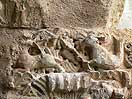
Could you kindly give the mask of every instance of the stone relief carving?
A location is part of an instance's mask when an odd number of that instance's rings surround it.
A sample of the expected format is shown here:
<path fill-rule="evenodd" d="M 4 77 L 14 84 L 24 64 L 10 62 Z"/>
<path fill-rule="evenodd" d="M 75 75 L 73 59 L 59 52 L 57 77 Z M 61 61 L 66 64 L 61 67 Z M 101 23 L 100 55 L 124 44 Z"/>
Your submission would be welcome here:
<path fill-rule="evenodd" d="M 17 0 L 13 0 L 14 4 L 15 2 L 14 13 L 12 17 L 13 26 L 15 27 L 16 26 L 22 26 L 22 27 L 26 26 L 27 22 L 26 19 L 26 15 L 27 17 L 26 13 L 25 0 L 19 0 L 21 1 Z M 15 16 L 14 17 L 14 15 L 15 15 Z"/>
<path fill-rule="evenodd" d="M 125 53 L 126 51 L 125 58 L 125 63 L 126 67 L 131 68 L 132 66 L 132 62 L 131 57 L 132 59 L 132 52 L 131 54 L 132 51 L 131 46 L 131 42 L 127 43 L 125 45 Z"/>
<path fill-rule="evenodd" d="M 102 46 L 104 41 L 105 42 L 108 42 L 106 41 L 105 41 L 105 37 L 101 38 L 102 37 L 97 37 L 95 33 L 94 32 L 90 32 L 88 36 L 83 42 L 84 43 L 92 48 L 92 56 L 91 56 L 93 60 L 90 64 L 91 66 L 95 66 L 103 69 L 113 69 L 118 68 L 123 65 L 124 59 L 124 43 L 123 41 L 114 39 L 115 41 L 113 42 L 117 44 L 113 44 L 113 47 L 118 47 L 116 48 L 112 48 L 114 49 L 114 53 L 113 51 L 114 54 L 110 53 L 107 49 Z"/>
<path fill-rule="evenodd" d="M 5 19 L 3 18 L 4 16 L 4 6 L 2 2 L 0 0 L 0 25 L 3 26 L 1 25 L 5 26 L 7 23 Z"/>
<path fill-rule="evenodd" d="M 114 36 L 118 34 L 119 38 L 128 39 L 125 37 L 131 38 L 131 35 L 128 35 L 128 30 L 116 30 L 109 28 L 119 21 L 115 20 L 120 16 L 120 13 L 114 13 L 121 8 L 115 10 L 115 5 L 122 6 L 123 1 L 117 2 L 110 0 L 0 0 L 0 28 L 1 26 L 0 35 L 0 81 L 0 99 L 131 99 L 132 95 L 132 89 L 131 50 L 131 44 L 130 39 L 125 41 Z M 119 16 L 114 19 L 111 15 L 115 14 Z M 125 35 L 121 35 L 125 32 Z"/>
<path fill-rule="evenodd" d="M 62 68 L 63 67 L 58 64 L 57 63 L 54 57 L 55 56 L 50 55 L 50 53 L 47 53 L 43 51 L 42 50 L 40 47 L 41 54 L 41 58 L 40 61 L 42 65 L 39 67 L 43 66 L 42 67 L 54 68 L 57 69 L 58 68 L 60 72 L 64 72 L 66 71 Z M 39 46 L 38 45 L 38 47 L 39 47 Z"/>
<path fill-rule="evenodd" d="M 107 98 L 109 99 L 112 95 L 114 91 L 116 93 L 115 96 L 122 99 L 127 96 L 127 90 L 125 86 L 125 88 L 121 88 L 121 86 L 115 81 L 97 81 L 90 78 L 87 73 L 60 73 L 56 74 L 52 73 L 51 74 L 43 76 L 43 75 L 29 84 L 28 88 L 30 88 L 32 89 L 24 92 L 32 91 L 33 94 L 40 97 L 48 99 L 54 99 L 54 97 L 60 97 L 64 99 L 80 99 L 80 98 L 84 99 L 84 97 L 90 97 L 94 99 Z M 97 95 L 94 95 L 97 90 L 97 88 L 100 89 L 96 94 Z M 108 90 L 108 86 L 110 89 L 112 90 Z M 107 95 L 104 93 L 108 93 Z M 117 88 L 118 86 L 118 90 Z"/>
<path fill-rule="evenodd" d="M 98 99 L 102 98 L 107 99 L 105 98 L 111 99 L 111 97 L 119 97 L 122 99 L 127 96 L 127 91 L 126 86 L 129 86 L 131 82 L 130 76 L 128 72 L 124 72 L 118 69 L 124 64 L 124 42 L 115 38 L 111 36 L 110 41 L 107 42 L 107 37 L 103 36 L 97 32 L 87 30 L 86 35 L 77 34 L 73 35 L 75 36 L 71 38 L 67 32 L 66 35 L 57 33 L 55 34 L 47 30 L 43 29 L 38 31 L 31 35 L 26 33 L 23 37 L 25 41 L 21 41 L 22 46 L 16 62 L 14 70 L 14 89 L 17 89 L 13 92 L 26 96 L 33 96 L 42 97 L 46 99 L 62 99 L 60 98 L 69 99 L 85 99 L 85 97 L 93 99 Z M 112 45 L 109 49 L 105 48 L 107 45 L 107 43 Z M 128 53 L 130 49 L 125 49 L 125 51 Z M 96 94 L 97 88 L 99 90 Z M 125 44 L 125 48 L 126 46 L 128 44 Z"/>

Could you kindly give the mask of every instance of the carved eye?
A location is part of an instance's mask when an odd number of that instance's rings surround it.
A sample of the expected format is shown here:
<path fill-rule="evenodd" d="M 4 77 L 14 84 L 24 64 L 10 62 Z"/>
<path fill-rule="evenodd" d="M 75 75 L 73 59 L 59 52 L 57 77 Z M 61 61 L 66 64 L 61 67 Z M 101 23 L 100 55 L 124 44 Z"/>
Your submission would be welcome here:
<path fill-rule="evenodd" d="M 132 42 L 129 42 L 125 44 L 125 51 L 127 52 L 131 52 L 132 50 Z"/>

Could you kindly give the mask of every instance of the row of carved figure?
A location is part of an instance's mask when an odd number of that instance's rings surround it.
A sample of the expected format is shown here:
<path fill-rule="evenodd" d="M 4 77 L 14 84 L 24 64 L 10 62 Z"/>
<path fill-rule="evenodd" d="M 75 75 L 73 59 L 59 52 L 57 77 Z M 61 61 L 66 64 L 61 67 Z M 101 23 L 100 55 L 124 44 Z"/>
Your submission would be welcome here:
<path fill-rule="evenodd" d="M 128 92 L 127 87 L 122 87 L 118 81 L 114 80 L 107 80 L 109 81 L 103 80 L 95 80 L 90 77 L 88 73 L 80 72 L 82 73 L 52 73 L 45 75 L 34 75 L 30 73 L 26 72 L 28 73 L 21 74 L 22 78 L 20 80 L 20 74 L 19 77 L 19 81 L 17 81 L 16 86 L 18 83 L 17 89 L 19 93 L 20 94 L 24 96 L 34 96 L 39 97 L 43 99 L 85 99 L 86 96 L 86 99 L 119 99 L 124 99 L 128 96 Z M 21 88 L 20 86 L 21 84 Z"/>
<path fill-rule="evenodd" d="M 124 44 L 126 43 L 122 40 L 117 40 L 117 39 L 113 37 L 113 39 L 109 34 L 109 39 L 108 39 L 104 36 L 98 36 L 98 32 L 88 31 L 86 32 L 88 32 L 86 37 L 81 37 L 81 35 L 79 34 L 75 34 L 79 37 L 73 38 L 70 37 L 66 34 L 59 34 L 59 36 L 56 35 L 46 30 L 41 30 L 33 35 L 32 34 L 32 38 L 25 37 L 26 39 L 27 40 L 21 42 L 22 47 L 19 55 L 17 59 L 16 64 L 14 64 L 14 67 L 24 69 L 28 71 L 30 71 L 38 69 L 42 70 L 42 68 L 52 68 L 47 71 L 48 72 L 74 72 L 92 70 L 112 70 L 120 68 L 124 66 L 124 65 L 127 67 L 131 67 L 131 58 L 130 60 L 131 54 L 131 48 L 129 48 L 130 43 Z M 125 47 L 125 52 L 124 50 Z"/>
<path fill-rule="evenodd" d="M 91 93 L 84 93 L 87 92 L 91 92 L 93 99 L 100 99 L 104 93 L 107 92 L 106 96 L 103 96 L 104 98 L 108 98 L 112 97 L 112 94 L 115 94 L 123 99 L 125 93 L 127 92 L 126 85 L 128 85 L 130 79 L 126 79 L 130 76 L 123 73 L 121 73 L 122 75 L 126 75 L 124 79 L 128 80 L 127 83 L 120 81 L 123 77 L 120 78 L 116 77 L 115 79 L 115 73 L 109 77 L 111 80 L 107 82 L 106 79 L 101 78 L 95 79 L 100 81 L 93 81 L 94 77 L 90 76 L 89 72 L 94 71 L 110 70 L 114 70 L 120 68 L 124 66 L 131 67 L 131 62 L 129 58 L 131 51 L 131 43 L 126 43 L 122 40 L 118 40 L 110 35 L 102 35 L 100 32 L 90 31 L 85 32 L 86 34 L 77 33 L 72 36 L 66 31 L 61 31 L 62 33 L 59 32 L 58 28 L 56 28 L 53 33 L 46 30 L 40 30 L 31 35 L 25 34 L 23 36 L 24 40 L 20 40 L 21 49 L 16 61 L 13 65 L 14 71 L 14 77 L 15 81 L 14 86 L 18 93 L 24 95 L 34 95 L 43 97 L 45 99 L 51 98 L 58 96 L 65 99 L 80 99 L 83 95 L 87 95 Z M 104 81 L 106 89 L 100 89 L 100 95 L 94 96 L 95 91 L 97 90 L 88 88 L 94 88 L 94 87 L 99 84 L 99 89 Z M 114 85 L 116 85 L 109 93 L 109 89 Z M 114 80 L 116 83 L 109 86 L 110 82 L 112 83 Z M 84 81 L 85 75 L 87 79 L 86 82 Z M 79 72 L 84 72 L 84 71 L 88 73 L 76 73 Z M 89 83 L 89 78 L 90 80 L 93 83 Z M 122 76 L 117 72 L 118 76 Z M 91 84 L 91 87 L 87 86 Z M 63 92 L 61 93 L 60 88 Z M 57 90 L 58 92 L 53 93 Z M 75 98 L 72 97 L 75 96 Z"/>

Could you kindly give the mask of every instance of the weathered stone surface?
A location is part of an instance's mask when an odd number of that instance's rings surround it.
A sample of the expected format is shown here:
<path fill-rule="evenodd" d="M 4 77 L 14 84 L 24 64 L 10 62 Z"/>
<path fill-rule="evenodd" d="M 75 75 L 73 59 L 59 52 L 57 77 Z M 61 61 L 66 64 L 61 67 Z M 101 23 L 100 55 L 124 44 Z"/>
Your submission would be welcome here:
<path fill-rule="evenodd" d="M 62 0 L 64 1 L 56 0 L 12 0 L 1 0 L 0 16 L 1 26 L 17 27 L 30 28 L 45 28 L 45 26 L 52 27 L 70 27 L 68 28 L 74 27 L 78 27 L 89 28 L 105 26 L 107 22 L 107 18 L 109 17 L 109 12 L 112 0 L 95 0 L 97 1 L 91 0 L 74 0 L 70 1 Z"/>
<path fill-rule="evenodd" d="M 89 53 L 86 53 L 87 49 L 81 42 L 85 39 L 91 30 L 79 30 L 57 29 L 53 29 L 54 32 L 43 29 L 39 30 L 17 29 L 11 29 L 3 28 L 1 31 L 0 43 L 1 45 L 0 53 L 1 51 L 0 58 L 3 59 L 7 56 L 9 57 L 11 63 L 9 66 L 9 68 L 13 69 L 14 82 L 10 78 L 11 77 L 9 74 L 9 80 L 5 82 L 1 82 L 7 84 L 7 88 L 10 87 L 14 87 L 14 94 L 22 95 L 26 95 L 33 96 L 33 93 L 27 92 L 30 91 L 29 85 L 36 80 L 35 77 L 40 77 L 48 73 L 53 72 L 47 76 L 45 76 L 44 81 L 46 85 L 46 93 L 52 96 L 56 97 L 61 97 L 61 95 L 67 99 L 73 99 L 73 95 L 77 99 L 81 98 L 81 94 L 84 99 L 85 94 L 94 99 L 100 99 L 101 97 L 106 98 L 116 97 L 118 99 L 118 95 L 121 99 L 125 99 L 122 97 L 126 97 L 128 91 L 126 87 L 131 88 L 132 81 L 131 78 L 131 70 L 122 69 L 112 70 L 104 70 L 101 68 L 94 68 L 89 65 L 92 56 L 89 56 Z M 54 74 L 54 72 L 58 72 L 57 68 L 49 69 L 49 61 L 53 61 L 58 65 L 63 67 L 67 73 L 60 73 Z M 47 64 L 43 63 L 43 66 L 41 61 L 43 61 L 42 55 L 43 51 L 54 59 L 46 60 Z M 114 45 L 109 46 L 109 49 L 107 50 L 109 53 L 114 52 L 112 49 Z M 95 33 L 99 33 L 99 37 L 102 39 L 105 37 L 100 36 L 101 33 L 92 31 Z M 8 78 L 8 77 L 4 76 L 6 72 L 0 74 L 3 75 L 2 81 L 4 77 Z M 99 45 L 107 49 L 105 45 Z M 70 35 L 71 32 L 74 32 L 74 35 Z M 43 91 L 44 91 L 44 88 L 39 88 Z M 22 57 L 21 61 L 17 61 Z M 5 68 L 2 66 L 2 70 Z M 119 50 L 115 48 L 114 50 Z M 35 64 L 32 64 L 32 60 L 33 62 Z M 80 71 L 81 73 L 76 73 Z M 63 51 L 66 50 L 66 53 Z M 48 81 L 48 86 L 47 83 L 47 79 Z M 87 73 L 83 73 L 84 71 Z M 84 76 L 79 76 L 82 75 Z"/>
<path fill-rule="evenodd" d="M 132 50 L 131 45 L 132 47 L 131 43 L 132 44 L 131 42 L 129 42 L 125 44 L 125 53 L 126 51 L 125 56 L 125 65 L 127 68 L 131 68 L 132 66 Z"/>
<path fill-rule="evenodd" d="M 30 86 L 32 91 L 33 91 L 36 96 L 38 96 L 37 92 L 39 95 L 46 98 L 47 99 L 55 97 L 61 97 L 65 99 L 79 99 L 82 97 L 90 95 L 93 99 L 99 99 L 101 98 L 108 99 L 114 96 L 114 98 L 124 99 L 128 96 L 128 92 L 127 87 L 122 87 L 117 81 L 113 80 L 106 80 L 108 81 L 102 80 L 95 80 L 91 79 L 88 73 L 51 73 L 51 74 L 43 76 L 43 75 L 39 78 L 33 81 Z M 37 88 L 40 88 L 38 91 Z M 42 84 L 43 81 L 43 86 Z M 50 96 L 49 94 L 50 92 Z"/>
<path fill-rule="evenodd" d="M 43 92 L 45 88 L 47 96 L 45 97 L 49 97 L 49 93 L 55 97 L 53 91 L 56 93 L 57 97 L 62 97 L 59 95 L 63 95 L 67 99 L 73 99 L 73 95 L 78 99 L 83 95 L 85 96 L 85 93 L 94 99 L 98 99 L 102 97 L 107 98 L 120 96 L 123 99 L 122 97 L 126 97 L 127 90 L 128 89 L 124 87 L 131 87 L 131 71 L 127 71 L 126 69 L 114 70 L 104 70 L 98 66 L 98 68 L 90 66 L 89 64 L 92 59 L 92 54 L 86 53 L 87 49 L 83 42 L 89 34 L 91 30 L 72 30 L 58 29 L 53 29 L 53 33 L 45 29 L 38 30 L 18 29 L 10 29 L 4 28 L 0 30 L 2 36 L 0 40 L 1 47 L 0 52 L 1 52 L 0 56 L 3 60 L 7 55 L 11 61 L 9 68 L 13 69 L 13 73 L 14 81 L 10 79 L 11 76 L 9 75 L 9 80 L 6 81 L 4 85 L 8 84 L 7 85 L 7 89 L 9 87 L 14 87 L 15 90 L 14 93 L 20 95 L 28 95 L 33 96 L 32 91 L 30 94 L 30 89 L 28 85 L 32 84 L 33 88 L 34 87 L 32 83 L 33 81 L 37 81 L 35 77 L 44 77 L 41 75 L 45 75 L 44 80 L 40 79 L 45 84 L 43 88 L 39 86 L 42 92 Z M 54 74 L 54 72 L 58 72 L 57 67 L 51 66 L 51 62 L 54 61 L 55 65 L 64 68 L 66 72 L 71 72 L 69 73 L 60 73 Z M 109 46 L 109 50 L 107 50 L 106 46 L 102 45 L 103 43 L 102 41 L 100 46 L 103 46 L 103 49 L 106 49 L 109 54 L 108 55 L 118 49 L 111 50 L 114 45 Z M 100 36 L 101 32 L 93 32 L 91 33 L 97 33 L 99 38 L 103 40 L 104 36 Z M 49 60 L 46 56 L 43 60 L 43 56 L 46 52 L 46 55 L 53 57 Z M 6 72 L 1 74 L 4 77 L 1 79 L 4 79 Z M 69 34 L 74 31 L 74 36 Z M 48 75 L 46 74 L 52 72 L 52 73 Z M 5 68 L 2 66 L 2 70 Z M 107 63 L 106 67 L 109 66 Z M 81 73 L 76 73 L 80 71 Z M 88 73 L 83 73 L 84 71 Z M 48 80 L 48 85 L 46 84 Z M 41 91 L 37 89 L 36 91 Z"/>
<path fill-rule="evenodd" d="M 7 98 L 8 99 L 42 99 L 38 97 L 32 97 L 22 96 L 18 96 L 14 94 L 10 93 L 8 93 Z"/>
<path fill-rule="evenodd" d="M 115 81 L 98 81 L 98 83 L 97 81 L 95 85 L 95 83 L 90 87 L 89 92 L 91 95 L 93 99 L 98 99 L 102 98 L 107 99 L 123 99 L 127 98 L 128 94 L 127 88 L 126 87 L 122 88 L 121 89 Z"/>
<path fill-rule="evenodd" d="M 13 76 L 11 72 L 12 72 L 11 67 L 11 63 L 9 58 L 7 57 L 3 58 L 1 58 L 0 61 L 0 66 L 1 64 L 0 69 L 0 98 L 2 99 L 6 99 L 6 94 L 8 90 L 14 88 L 14 86 L 13 82 L 14 84 L 13 80 Z"/>
<path fill-rule="evenodd" d="M 93 79 L 98 80 L 115 80 L 121 84 L 122 86 L 127 87 L 130 85 L 131 85 L 131 72 L 128 70 L 106 70 L 104 71 L 90 71 L 88 72 Z"/>
<path fill-rule="evenodd" d="M 109 32 L 104 30 L 99 31 L 88 28 L 93 28 L 104 27 L 109 19 L 111 8 L 113 8 L 113 4 L 118 1 L 108 0 L 0 0 L 0 56 L 0 99 L 40 99 L 38 98 L 46 99 L 89 99 L 128 99 L 128 97 L 131 99 L 132 94 L 131 90 L 132 82 L 131 76 L 132 72 L 130 68 L 131 66 L 131 56 L 130 51 L 126 51 L 125 47 L 125 54 L 123 49 L 120 45 L 121 39 L 115 38 L 104 32 Z M 96 34 L 96 37 L 91 39 L 95 39 L 100 47 L 92 49 L 91 46 L 95 46 L 95 43 L 91 45 L 83 41 L 90 39 L 89 33 Z M 98 60 L 101 55 L 100 62 L 101 60 L 100 66 L 90 65 L 90 64 L 94 59 Z M 94 51 L 101 51 L 95 55 Z M 44 95 L 41 97 L 33 97 L 34 95 L 39 96 Z M 42 28 L 50 27 L 47 29 L 42 29 Z M 58 73 L 61 71 L 67 73 Z M 102 52 L 105 57 L 101 56 Z M 113 64 L 114 62 L 120 65 Z M 31 87 L 35 89 L 30 90 Z M 7 94 L 8 91 L 12 92 Z M 130 67 L 127 70 L 126 67 Z M 124 54 L 126 56 L 124 59 Z"/>
<path fill-rule="evenodd" d="M 113 37 L 113 39 L 112 39 L 108 41 L 107 41 L 105 37 L 101 37 L 97 36 L 98 32 L 97 33 L 92 31 L 91 32 L 90 30 L 88 35 L 83 41 L 85 45 L 90 47 L 92 50 L 91 49 L 92 57 L 93 61 L 89 64 L 94 67 L 95 66 L 98 70 L 98 68 L 108 70 L 113 70 L 121 67 L 119 66 L 122 66 L 124 61 L 124 41 L 122 40 L 118 40 Z M 112 43 L 113 45 L 113 51 L 112 49 L 113 54 L 109 51 L 106 49 L 104 45 L 106 45 L 104 44 L 108 45 L 110 44 L 106 42 L 114 42 Z M 111 36 L 110 38 L 112 38 Z"/>

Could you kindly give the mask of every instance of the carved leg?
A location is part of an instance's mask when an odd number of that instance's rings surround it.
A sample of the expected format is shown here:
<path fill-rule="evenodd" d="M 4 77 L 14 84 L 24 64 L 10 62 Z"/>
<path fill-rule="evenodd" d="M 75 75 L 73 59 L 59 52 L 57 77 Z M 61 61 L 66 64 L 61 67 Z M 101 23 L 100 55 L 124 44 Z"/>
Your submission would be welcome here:
<path fill-rule="evenodd" d="M 92 99 L 90 95 L 83 95 L 79 98 L 82 99 Z"/>
<path fill-rule="evenodd" d="M 58 64 L 54 67 L 56 68 L 60 71 L 58 72 L 63 72 L 61 73 L 65 72 L 65 69 L 61 66 Z"/>

